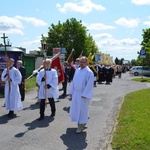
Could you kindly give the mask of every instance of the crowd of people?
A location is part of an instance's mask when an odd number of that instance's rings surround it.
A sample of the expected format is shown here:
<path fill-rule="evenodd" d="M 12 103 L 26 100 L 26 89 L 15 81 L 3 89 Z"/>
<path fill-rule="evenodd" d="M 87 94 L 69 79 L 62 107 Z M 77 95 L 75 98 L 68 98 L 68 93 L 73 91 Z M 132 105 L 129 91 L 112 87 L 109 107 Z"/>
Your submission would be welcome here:
<path fill-rule="evenodd" d="M 77 58 L 74 64 L 68 63 L 70 62 L 65 61 L 63 65 L 64 80 L 62 83 L 62 87 L 63 93 L 61 97 L 64 98 L 69 95 L 70 99 L 71 99 L 70 104 L 70 110 L 69 114 L 72 122 L 76 122 L 78 127 L 77 128 L 76 133 L 80 133 L 84 130 L 85 126 L 88 122 L 89 118 L 89 110 L 90 100 L 92 99 L 94 87 L 98 84 L 110 84 L 117 73 L 121 79 L 121 74 L 123 69 L 122 66 L 111 66 L 107 64 L 106 65 L 100 64 L 89 63 L 87 57 L 83 56 L 81 58 Z M 18 111 L 23 109 L 22 102 L 25 98 L 25 76 L 26 72 L 24 67 L 22 65 L 22 61 L 20 60 L 17 61 L 16 68 L 14 66 L 14 59 L 11 58 L 7 60 L 8 66 L 2 73 L 1 78 L 5 83 L 5 105 L 7 110 L 9 110 L 8 117 L 12 118 L 16 115 L 13 111 Z M 52 60 L 48 58 L 44 60 L 41 68 L 38 72 L 36 77 L 36 81 L 38 88 L 38 98 L 40 102 L 39 110 L 40 116 L 38 119 L 40 121 L 45 119 L 45 106 L 47 105 L 47 101 L 50 103 L 51 113 L 50 117 L 54 117 L 56 113 L 56 109 L 55 102 L 60 96 L 59 94 L 58 81 L 58 77 L 56 69 L 51 68 Z"/>

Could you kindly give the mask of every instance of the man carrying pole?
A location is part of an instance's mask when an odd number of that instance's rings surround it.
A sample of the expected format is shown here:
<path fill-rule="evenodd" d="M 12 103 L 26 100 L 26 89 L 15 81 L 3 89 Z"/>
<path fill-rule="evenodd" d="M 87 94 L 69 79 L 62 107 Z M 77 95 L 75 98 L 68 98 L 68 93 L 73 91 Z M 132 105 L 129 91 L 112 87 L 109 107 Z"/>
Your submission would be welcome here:
<path fill-rule="evenodd" d="M 45 105 L 46 99 L 47 97 L 50 104 L 51 109 L 51 113 L 50 117 L 54 117 L 55 115 L 56 110 L 55 105 L 55 101 L 53 101 L 59 97 L 58 82 L 58 77 L 57 72 L 56 70 L 51 68 L 52 60 L 47 58 L 44 62 L 44 69 L 43 69 L 39 72 L 37 76 L 36 81 L 39 86 L 39 93 L 38 98 L 41 100 L 40 105 L 40 117 L 37 119 L 40 121 L 44 119 L 45 113 L 44 115 L 45 109 Z"/>
<path fill-rule="evenodd" d="M 14 67 L 13 68 L 14 63 L 14 59 L 12 58 L 10 58 L 8 59 L 6 48 L 5 38 L 8 38 L 4 36 L 6 35 L 4 33 L 2 38 L 4 39 L 5 54 L 6 62 L 6 67 L 3 71 L 1 75 L 1 80 L 5 82 L 5 106 L 8 111 L 9 109 L 8 117 L 11 118 L 17 116 L 14 113 L 15 110 L 17 110 L 17 111 L 22 109 L 23 108 L 22 105 L 21 98 L 19 90 L 19 88 L 18 84 L 22 83 L 21 82 L 21 79 L 22 77 L 19 71 L 19 70 Z"/>
<path fill-rule="evenodd" d="M 23 107 L 22 106 L 21 98 L 19 90 L 19 88 L 18 84 L 22 83 L 21 82 L 21 78 L 22 78 L 20 73 L 19 70 L 14 67 L 13 68 L 14 63 L 14 59 L 12 58 L 10 58 L 8 62 L 8 69 L 9 69 L 7 73 L 7 68 L 3 70 L 1 77 L 1 80 L 5 82 L 5 105 L 7 110 L 9 110 L 8 117 L 11 118 L 15 117 L 16 115 L 14 113 L 15 110 L 22 110 Z M 9 76 L 8 78 L 8 74 L 9 72 Z"/>

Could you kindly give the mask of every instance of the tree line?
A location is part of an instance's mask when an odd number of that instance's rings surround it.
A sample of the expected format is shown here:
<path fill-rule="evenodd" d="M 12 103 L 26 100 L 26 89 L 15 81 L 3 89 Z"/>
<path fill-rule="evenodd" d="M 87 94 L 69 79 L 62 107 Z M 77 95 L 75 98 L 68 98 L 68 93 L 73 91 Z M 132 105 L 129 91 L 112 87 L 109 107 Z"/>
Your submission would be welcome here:
<path fill-rule="evenodd" d="M 53 48 L 65 48 L 66 50 L 66 59 L 67 59 L 73 48 L 74 50 L 74 59 L 80 56 L 81 52 L 83 52 L 82 56 L 83 55 L 87 56 L 91 53 L 93 54 L 99 52 L 98 49 L 99 49 L 93 38 L 90 34 L 85 26 L 83 26 L 82 21 L 78 21 L 74 18 L 70 18 L 72 19 L 67 19 L 66 21 L 62 23 L 59 21 L 57 25 L 51 24 L 49 28 L 48 29 L 48 35 L 44 37 L 45 36 L 42 36 L 42 40 L 46 42 L 47 48 L 47 55 L 49 55 L 49 56 L 53 54 Z M 137 53 L 138 55 L 137 59 L 133 59 L 130 61 L 130 65 L 139 65 L 150 66 L 150 28 L 146 28 L 148 29 L 143 29 L 143 33 L 142 35 L 143 39 L 141 43 L 141 50 L 146 50 L 146 58 L 140 58 L 140 54 L 139 50 Z M 118 64 L 122 64 L 124 59 L 125 58 L 118 59 L 116 56 L 115 63 Z"/>
<path fill-rule="evenodd" d="M 43 40 L 46 42 L 47 46 L 47 55 L 51 55 L 53 54 L 52 50 L 54 49 L 52 48 L 65 48 L 66 50 L 66 58 L 68 58 L 68 57 L 71 52 L 73 48 L 74 50 L 74 57 L 77 58 L 80 56 L 81 52 L 83 52 L 83 55 L 87 56 L 91 53 L 93 54 L 98 52 L 98 47 L 93 39 L 93 38 L 88 32 L 87 28 L 84 25 L 83 27 L 82 21 L 78 21 L 74 18 L 70 18 L 72 19 L 67 19 L 66 22 L 62 23 L 59 21 L 57 25 L 51 24 L 51 25 L 48 29 L 48 36 L 46 37 L 42 37 L 42 41 Z"/>

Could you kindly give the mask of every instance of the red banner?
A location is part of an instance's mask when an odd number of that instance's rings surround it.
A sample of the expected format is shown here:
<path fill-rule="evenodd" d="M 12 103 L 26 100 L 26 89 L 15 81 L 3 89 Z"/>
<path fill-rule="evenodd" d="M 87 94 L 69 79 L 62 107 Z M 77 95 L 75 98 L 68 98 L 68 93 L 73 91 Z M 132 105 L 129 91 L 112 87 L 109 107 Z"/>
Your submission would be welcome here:
<path fill-rule="evenodd" d="M 61 65 L 59 56 L 57 57 L 53 59 L 52 58 L 52 62 L 51 67 L 55 69 L 57 71 L 58 77 L 58 84 L 64 81 L 64 75 L 62 65 Z"/>

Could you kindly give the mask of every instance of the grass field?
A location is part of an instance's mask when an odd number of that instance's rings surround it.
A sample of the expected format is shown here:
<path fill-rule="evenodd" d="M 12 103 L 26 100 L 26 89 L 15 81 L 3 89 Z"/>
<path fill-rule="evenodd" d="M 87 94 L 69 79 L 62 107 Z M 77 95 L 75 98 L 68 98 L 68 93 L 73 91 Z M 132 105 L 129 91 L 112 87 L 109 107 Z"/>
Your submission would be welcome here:
<path fill-rule="evenodd" d="M 28 91 L 36 87 L 36 77 L 33 76 L 32 78 L 28 79 L 26 79 L 26 91 Z"/>
<path fill-rule="evenodd" d="M 146 89 L 134 92 L 131 93 L 126 95 L 117 119 L 117 124 L 115 130 L 113 134 L 112 143 L 112 148 L 115 150 L 150 150 L 150 88 Z M 149 82 L 150 80 L 148 79 L 146 79 L 146 81 L 139 78 L 137 78 L 133 80 L 135 81 L 144 82 Z"/>
<path fill-rule="evenodd" d="M 145 82 L 150 83 L 150 78 L 144 77 L 145 78 L 140 77 L 142 78 L 134 78 L 133 81 L 141 82 Z"/>

